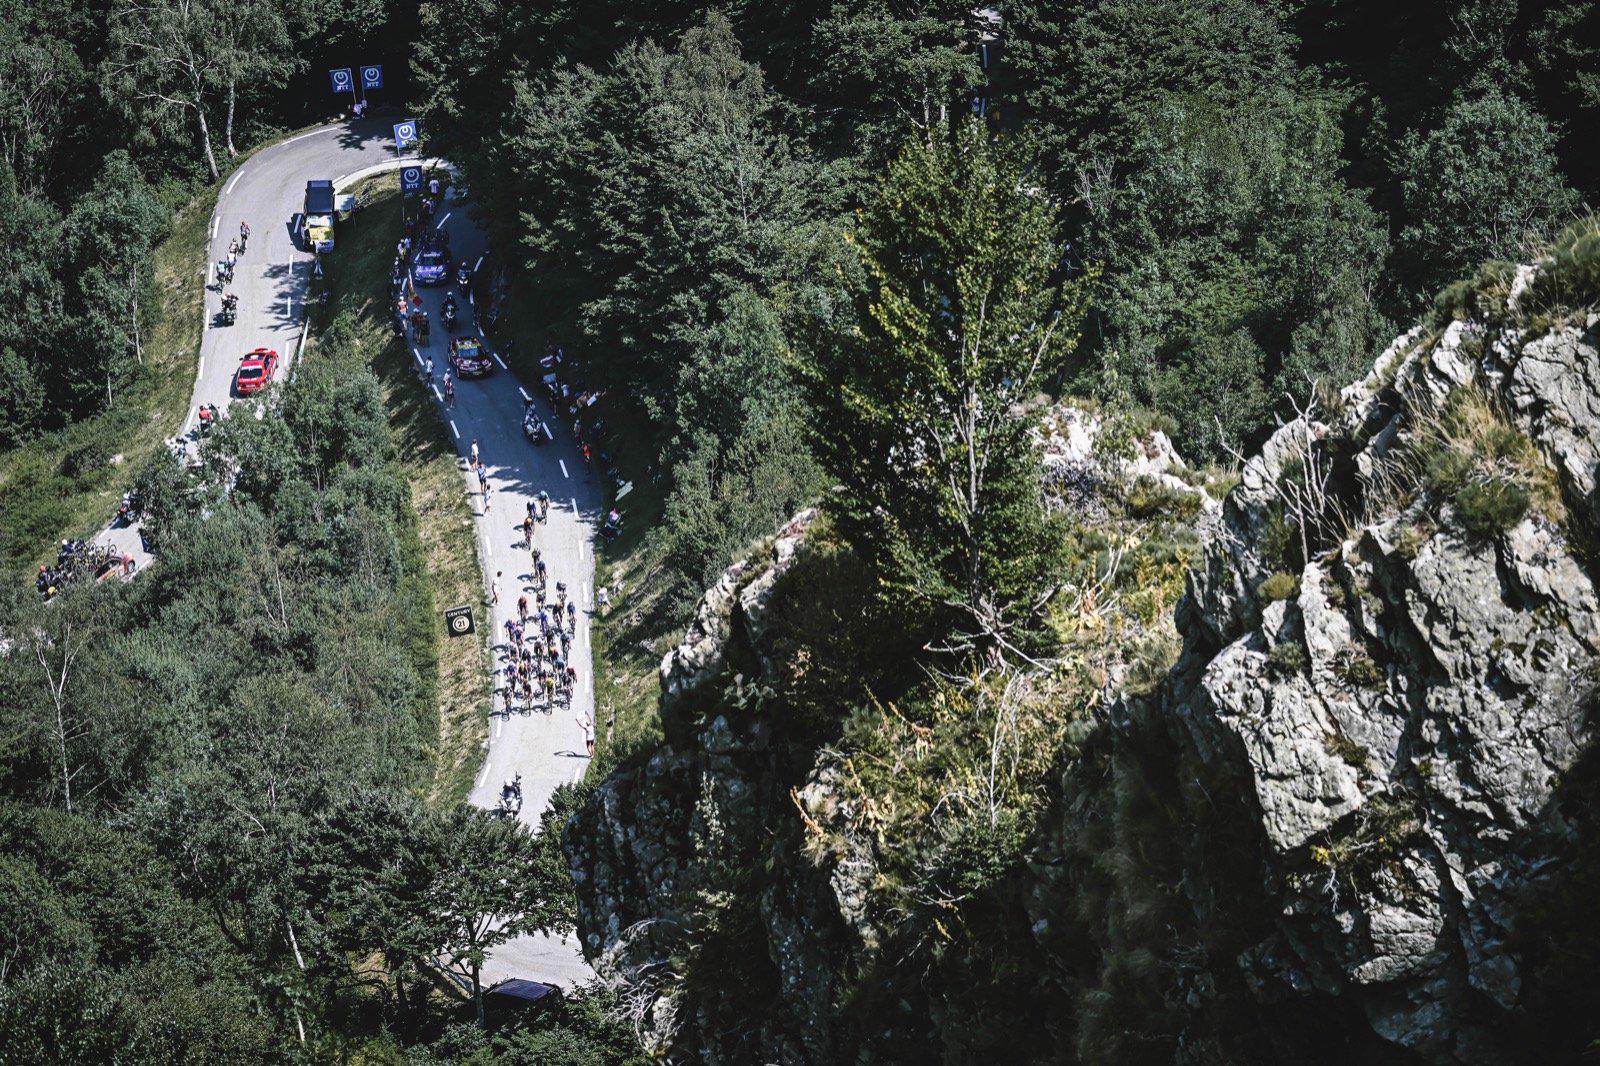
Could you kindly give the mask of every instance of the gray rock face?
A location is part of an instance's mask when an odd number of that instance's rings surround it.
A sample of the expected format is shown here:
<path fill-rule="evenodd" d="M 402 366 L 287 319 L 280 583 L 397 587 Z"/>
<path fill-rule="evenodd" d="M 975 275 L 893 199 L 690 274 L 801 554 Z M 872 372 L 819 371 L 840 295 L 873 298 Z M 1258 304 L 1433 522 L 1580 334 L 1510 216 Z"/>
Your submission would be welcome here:
<path fill-rule="evenodd" d="M 1587 544 L 1600 529 L 1600 319 L 1532 334 L 1471 321 L 1399 336 L 1365 379 L 1279 429 L 1242 471 L 1239 485 L 1220 506 L 1200 492 L 1205 540 L 1176 617 L 1184 652 L 1156 692 L 1110 700 L 1100 712 L 1107 747 L 1137 761 L 1154 751 L 1173 776 L 1166 804 L 1243 841 L 1221 866 L 1202 856 L 1209 840 L 1158 841 L 1189 864 L 1173 875 L 1195 929 L 1224 924 L 1248 932 L 1230 953 L 1175 962 L 1168 995 L 1199 1029 L 1220 987 L 1237 987 L 1261 1007 L 1263 1024 L 1297 1004 L 1347 1011 L 1369 1039 L 1435 1062 L 1508 1062 L 1528 1057 L 1515 1034 L 1527 1008 L 1529 975 L 1518 945 L 1519 900 L 1562 870 L 1574 843 L 1556 791 L 1591 742 L 1586 717 L 1600 669 L 1600 599 Z M 809 513 L 708 591 L 684 640 L 661 664 L 664 748 L 606 781 L 566 835 L 585 944 L 601 975 L 630 992 L 652 1040 L 699 1061 L 839 1062 L 847 986 L 886 934 L 868 845 L 850 837 L 865 816 L 841 787 L 835 753 L 810 752 L 797 773 L 777 720 L 741 713 L 740 689 L 764 674 L 769 605 L 811 522 Z M 1464 517 L 1465 498 L 1436 488 L 1418 451 L 1460 389 L 1484 396 L 1506 428 L 1531 446 L 1519 476 L 1547 479 L 1560 493 L 1488 529 Z M 1067 783 L 1031 847 L 1024 919 L 1044 958 L 1082 952 L 1102 934 L 1075 905 L 1073 849 L 1105 828 L 1115 776 L 1100 763 Z M 1081 514 L 1093 514 L 1115 487 L 1143 479 L 1172 492 L 1195 492 L 1191 475 L 1161 433 L 1109 446 L 1103 419 L 1066 406 L 1050 411 L 1039 429 L 1046 494 Z M 748 923 L 743 948 L 771 964 L 770 1014 L 720 1042 L 694 1037 L 697 1005 L 673 981 L 673 960 L 694 929 L 735 913 Z M 754 864 L 773 872 L 745 900 L 706 899 L 706 886 L 734 884 Z M 1522 268 L 1512 292 L 1526 293 L 1538 268 Z M 1445 444 L 1472 450 L 1470 433 Z"/>
<path fill-rule="evenodd" d="M 1248 466 L 1191 581 L 1187 657 L 1193 685 L 1176 686 L 1163 712 L 1204 759 L 1243 773 L 1260 817 L 1268 883 L 1287 882 L 1276 932 L 1240 960 L 1266 995 L 1317 988 L 1359 1003 L 1378 1036 L 1441 1061 L 1503 1061 L 1520 1053 L 1502 1039 L 1519 1006 L 1521 963 L 1513 948 L 1513 901 L 1536 879 L 1552 873 L 1549 856 L 1563 847 L 1561 821 L 1550 814 L 1555 785 L 1589 742 L 1585 718 L 1597 667 L 1595 584 L 1571 543 L 1570 522 L 1594 530 L 1596 469 L 1600 462 L 1600 358 L 1592 321 L 1534 338 L 1455 321 L 1431 344 L 1417 330 L 1398 339 L 1366 380 L 1343 391 L 1342 410 L 1284 425 Z M 1419 423 L 1462 387 L 1483 390 L 1553 470 L 1571 513 L 1566 520 L 1534 512 L 1491 536 L 1462 530 L 1448 501 L 1395 481 L 1408 476 L 1406 447 L 1427 429 Z M 1263 604 L 1255 590 L 1278 564 L 1266 560 L 1267 528 L 1286 508 L 1285 480 L 1302 479 L 1312 449 L 1350 453 L 1356 480 L 1340 500 L 1342 528 L 1299 569 L 1300 594 L 1290 602 Z M 1304 668 L 1274 672 L 1267 659 L 1282 641 L 1303 647 Z M 1374 870 L 1362 853 L 1384 855 Z"/>

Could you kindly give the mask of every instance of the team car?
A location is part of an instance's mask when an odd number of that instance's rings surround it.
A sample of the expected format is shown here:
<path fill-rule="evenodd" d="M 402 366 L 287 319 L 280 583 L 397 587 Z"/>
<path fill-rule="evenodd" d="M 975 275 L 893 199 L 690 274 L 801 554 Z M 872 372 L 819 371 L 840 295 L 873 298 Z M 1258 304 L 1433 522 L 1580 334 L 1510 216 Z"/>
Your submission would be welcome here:
<path fill-rule="evenodd" d="M 244 356 L 236 373 L 235 390 L 239 396 L 249 395 L 261 390 L 271 381 L 278 362 L 278 354 L 273 350 L 266 348 L 258 348 Z"/>
<path fill-rule="evenodd" d="M 474 337 L 454 338 L 450 344 L 450 356 L 451 364 L 459 377 L 478 377 L 485 376 L 492 372 L 493 364 L 489 353 L 480 340 Z"/>
<path fill-rule="evenodd" d="M 413 283 L 420 286 L 443 284 L 448 283 L 451 264 L 451 260 L 447 241 L 442 233 L 436 231 L 429 234 L 418 248 L 412 267 Z"/>

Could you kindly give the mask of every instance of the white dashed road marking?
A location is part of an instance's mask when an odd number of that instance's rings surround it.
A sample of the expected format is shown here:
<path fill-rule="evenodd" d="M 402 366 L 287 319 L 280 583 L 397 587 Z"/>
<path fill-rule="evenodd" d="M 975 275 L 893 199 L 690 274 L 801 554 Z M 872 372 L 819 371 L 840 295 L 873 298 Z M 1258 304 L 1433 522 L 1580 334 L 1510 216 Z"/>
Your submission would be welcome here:
<path fill-rule="evenodd" d="M 519 386 L 519 391 L 525 402 L 531 402 L 531 398 L 524 387 Z"/>
<path fill-rule="evenodd" d="M 476 273 L 476 271 L 483 261 L 484 255 L 481 255 L 475 263 L 473 269 Z"/>
<path fill-rule="evenodd" d="M 504 371 L 509 369 L 507 365 L 499 355 L 498 353 L 491 353 L 495 361 Z"/>
<path fill-rule="evenodd" d="M 558 460 L 562 473 L 564 478 L 571 478 L 565 463 L 564 460 Z"/>
<path fill-rule="evenodd" d="M 458 440 L 460 436 L 459 431 L 453 419 L 448 421 L 453 435 Z"/>
<path fill-rule="evenodd" d="M 433 384 L 432 390 L 438 402 L 443 402 L 443 397 L 438 386 Z"/>
<path fill-rule="evenodd" d="M 451 212 L 447 212 L 443 217 L 442 216 L 436 226 L 436 229 L 442 230 L 446 222 L 451 215 Z"/>

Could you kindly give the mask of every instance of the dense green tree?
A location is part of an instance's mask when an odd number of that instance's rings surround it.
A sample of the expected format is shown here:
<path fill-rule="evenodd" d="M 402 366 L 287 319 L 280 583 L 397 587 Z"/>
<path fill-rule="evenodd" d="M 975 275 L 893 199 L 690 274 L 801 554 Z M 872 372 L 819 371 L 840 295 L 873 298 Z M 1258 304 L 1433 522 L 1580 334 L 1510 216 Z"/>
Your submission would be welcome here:
<path fill-rule="evenodd" d="M 565 892 L 551 879 L 555 871 L 542 858 L 534 836 L 518 823 L 475 808 L 457 807 L 440 816 L 428 840 L 433 878 L 427 898 L 439 929 L 438 948 L 443 963 L 470 981 L 480 1024 L 484 1016 L 481 970 L 489 950 L 529 930 L 571 932 L 570 921 L 560 904 Z"/>
<path fill-rule="evenodd" d="M 62 368 L 51 375 L 57 405 L 79 410 L 91 407 L 86 393 L 104 394 L 106 406 L 113 402 L 115 389 L 127 383 L 144 363 L 144 342 L 154 305 L 153 249 L 168 230 L 169 212 L 153 193 L 125 151 L 111 152 L 92 188 L 74 203 L 63 224 L 69 324 L 64 340 L 80 357 L 72 362 L 50 359 L 49 366 Z"/>
<path fill-rule="evenodd" d="M 914 143 L 902 151 L 848 233 L 851 316 L 821 329 L 800 364 L 817 416 L 818 437 L 828 470 L 844 486 L 837 503 L 847 535 L 891 588 L 944 616 L 969 643 L 989 649 L 1007 645 L 1034 620 L 1053 586 L 1059 540 L 1044 514 L 1028 420 L 1015 410 L 1064 364 L 1075 345 L 1084 308 L 1084 279 L 1063 284 L 1057 277 L 1060 256 L 1052 207 L 1026 180 L 1026 162 L 1011 146 L 990 144 L 980 124 L 967 121 L 951 136 Z"/>
<path fill-rule="evenodd" d="M 1105 269 L 1097 299 L 1095 340 L 1074 369 L 1074 388 L 1153 407 L 1176 420 L 1178 444 L 1193 458 L 1222 459 L 1230 448 L 1246 446 L 1272 425 L 1271 410 L 1286 393 L 1303 394 L 1317 376 L 1345 379 L 1370 358 L 1371 346 L 1388 329 L 1373 300 L 1386 244 L 1378 215 L 1335 177 L 1340 143 L 1335 100 L 1284 92 L 1224 111 L 1200 102 L 1171 102 L 1136 140 L 1123 176 L 1108 174 L 1084 185 L 1082 236 L 1076 253 Z"/>
<path fill-rule="evenodd" d="M 1101 0 L 1071 5 L 1029 0 L 1007 8 L 1007 63 L 1032 130 L 1063 189 L 1072 189 L 1077 170 L 1099 164 L 1126 170 L 1125 158 L 1141 134 L 1160 121 L 1159 113 L 1175 98 L 1202 97 L 1221 110 L 1294 81 L 1293 40 L 1280 25 L 1276 5 L 1247 0 Z"/>
<path fill-rule="evenodd" d="M 1435 128 L 1414 131 L 1402 141 L 1397 165 L 1402 190 L 1405 225 L 1398 240 L 1402 284 L 1425 297 L 1487 258 L 1514 259 L 1525 251 L 1529 237 L 1549 236 L 1572 218 L 1578 199 L 1559 172 L 1555 151 L 1556 139 L 1547 122 L 1520 98 L 1491 89 L 1453 104 Z"/>
<path fill-rule="evenodd" d="M 51 401 L 43 386 L 45 356 L 63 328 L 65 294 L 60 275 L 60 215 L 49 202 L 21 193 L 9 167 L 0 166 L 0 270 L 8 279 L 9 312 L 0 318 L 0 351 L 9 351 L 5 375 L 10 391 L 20 405 L 6 411 L 3 420 L 14 428 L 0 444 L 12 444 L 53 421 Z M 38 407 L 25 406 L 31 401 L 38 401 Z"/>
<path fill-rule="evenodd" d="M 0 154 L 24 191 L 38 193 L 54 178 L 63 140 L 73 133 L 68 119 L 89 87 L 86 65 L 67 32 L 83 15 L 64 2 L 40 2 L 36 0 L 8 0 L 0 6 Z"/>
<path fill-rule="evenodd" d="M 204 1059 L 223 1062 L 258 1062 L 270 1054 L 270 1036 L 245 985 L 243 962 L 196 907 L 176 892 L 172 869 L 136 838 L 66 813 L 0 804 L 0 902 L 8 919 L 0 936 L 6 965 L 0 973 L 0 1060 L 92 1063 L 121 1058 L 141 1062 Z"/>

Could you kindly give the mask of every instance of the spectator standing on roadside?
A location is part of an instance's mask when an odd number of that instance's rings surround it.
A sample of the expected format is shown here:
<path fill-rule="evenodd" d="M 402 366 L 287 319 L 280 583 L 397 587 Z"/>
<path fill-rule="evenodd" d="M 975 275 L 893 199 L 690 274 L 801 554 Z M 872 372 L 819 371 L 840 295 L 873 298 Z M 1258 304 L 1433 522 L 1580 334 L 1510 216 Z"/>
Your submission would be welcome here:
<path fill-rule="evenodd" d="M 491 606 L 499 604 L 500 599 L 503 571 L 497 571 L 491 583 Z"/>
<path fill-rule="evenodd" d="M 595 729 L 592 717 L 585 715 L 579 716 L 577 720 L 583 729 L 587 755 L 592 760 L 595 749 Z"/>
<path fill-rule="evenodd" d="M 602 616 L 608 612 L 610 601 L 609 593 L 605 586 L 599 586 L 596 591 L 596 605 Z"/>

